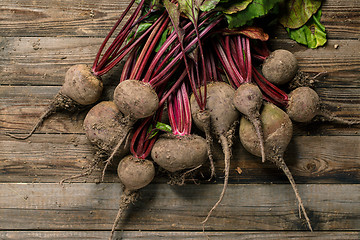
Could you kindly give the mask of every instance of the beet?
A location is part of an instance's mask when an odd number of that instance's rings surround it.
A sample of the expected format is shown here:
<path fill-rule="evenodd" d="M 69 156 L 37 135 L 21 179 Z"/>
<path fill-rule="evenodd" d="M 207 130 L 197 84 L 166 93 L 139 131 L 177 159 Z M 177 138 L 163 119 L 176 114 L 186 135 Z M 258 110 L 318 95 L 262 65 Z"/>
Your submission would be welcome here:
<path fill-rule="evenodd" d="M 119 110 L 114 102 L 110 101 L 103 101 L 94 106 L 88 113 L 85 118 L 83 125 L 86 135 L 90 142 L 98 149 L 106 154 L 110 154 L 118 142 L 121 137 L 127 134 L 123 132 L 124 126 L 124 121 L 123 123 L 124 116 Z M 121 157 L 128 153 L 129 149 L 129 142 L 127 142 L 126 146 L 124 145 L 116 152 L 116 156 Z"/>
<path fill-rule="evenodd" d="M 292 91 L 289 95 L 289 101 L 286 110 L 287 113 L 291 119 L 297 122 L 310 122 L 317 114 L 319 110 L 320 99 L 317 93 L 312 89 L 308 87 L 299 87 Z"/>
<path fill-rule="evenodd" d="M 316 116 L 321 116 L 325 118 L 325 120 L 330 121 L 341 124 L 348 124 L 346 125 L 359 124 L 360 121 L 354 120 L 347 120 L 336 116 L 327 109 L 325 105 L 321 102 L 320 98 L 316 92 L 312 88 L 306 87 L 299 87 L 289 93 L 289 100 L 288 104 L 286 108 L 287 113 L 291 119 L 297 122 L 302 122 L 306 123 L 311 121 Z"/>
<path fill-rule="evenodd" d="M 204 223 L 208 220 L 213 210 L 219 205 L 223 198 L 228 184 L 230 167 L 231 149 L 231 144 L 228 140 L 232 138 L 234 126 L 240 115 L 233 105 L 233 98 L 236 91 L 231 86 L 223 82 L 212 82 L 207 85 L 207 98 L 206 111 L 201 112 L 193 94 L 190 99 L 192 117 L 197 127 L 204 131 L 207 127 L 206 123 L 208 120 L 206 116 L 210 117 L 210 124 L 212 132 L 218 139 L 222 147 L 224 153 L 225 171 L 224 187 L 218 200 L 209 212 L 206 218 L 203 222 Z"/>
<path fill-rule="evenodd" d="M 157 140 L 152 149 L 151 154 L 152 159 L 160 166 L 166 170 L 173 173 L 174 172 L 197 167 L 203 164 L 207 159 L 207 144 L 205 139 L 199 136 L 193 134 L 191 135 L 178 136 L 171 134 L 164 134 Z"/>
<path fill-rule="evenodd" d="M 150 184 L 155 176 L 155 168 L 151 160 L 141 159 L 135 157 L 131 155 L 128 155 L 121 160 L 118 166 L 117 172 L 121 182 L 123 185 L 123 190 L 122 195 L 120 199 L 119 209 L 116 217 L 111 231 L 110 240 L 112 239 L 116 228 L 124 213 L 130 204 L 134 203 L 138 197 L 138 190 Z"/>
<path fill-rule="evenodd" d="M 158 107 L 159 103 L 159 99 L 156 93 L 152 87 L 148 84 L 141 81 L 135 80 L 125 80 L 119 84 L 116 88 L 114 92 L 114 101 L 120 110 L 124 115 L 136 120 L 139 119 L 148 117 L 154 114 Z"/>
<path fill-rule="evenodd" d="M 81 105 L 89 105 L 97 102 L 100 97 L 102 93 L 103 85 L 99 78 L 94 75 L 88 66 L 83 64 L 78 64 L 80 65 L 75 65 L 70 68 L 67 72 L 65 76 L 65 81 L 60 90 L 62 94 L 69 97 L 77 103 Z"/>
<path fill-rule="evenodd" d="M 264 62 L 262 66 L 262 72 L 265 78 L 272 83 L 277 85 L 281 85 L 286 83 L 293 79 L 296 74 L 298 70 L 298 66 L 297 61 L 293 53 L 287 50 L 279 49 L 272 52 L 268 58 Z"/>
<path fill-rule="evenodd" d="M 122 114 L 113 101 L 102 101 L 90 109 L 85 118 L 83 124 L 86 136 L 88 139 L 96 149 L 95 158 L 93 162 L 83 173 L 66 178 L 60 181 L 61 184 L 66 181 L 90 175 L 103 158 L 108 157 L 116 147 L 117 143 L 125 136 L 130 139 L 128 132 L 124 132 L 124 127 L 127 123 Z M 129 152 L 130 141 L 125 141 L 125 143 L 120 146 L 114 154 L 117 158 L 121 158 Z"/>
<path fill-rule="evenodd" d="M 291 121 L 287 114 L 273 104 L 269 103 L 265 103 L 262 110 L 260 117 L 263 127 L 265 146 L 265 153 L 267 159 L 275 164 L 284 172 L 292 186 L 300 207 L 303 213 L 309 228 L 312 232 L 311 224 L 304 207 L 296 185 L 291 173 L 283 159 L 284 153 L 292 137 L 293 126 Z M 256 132 L 252 124 L 247 119 L 241 118 L 239 134 L 241 142 L 245 149 L 254 155 L 261 156 L 261 150 L 259 141 L 256 135 Z"/>
<path fill-rule="evenodd" d="M 266 156 L 265 158 L 264 141 L 262 126 L 260 119 L 260 111 L 262 104 L 263 100 L 263 96 L 261 91 L 258 86 L 250 83 L 246 83 L 241 85 L 236 89 L 233 101 L 234 106 L 236 107 L 238 111 L 242 113 L 253 125 L 255 127 L 256 133 L 260 142 L 261 153 L 262 157 L 262 161 L 265 162 Z"/>
<path fill-rule="evenodd" d="M 74 112 L 83 106 L 92 104 L 99 100 L 103 89 L 103 84 L 99 77 L 95 76 L 87 65 L 82 64 L 78 64 L 71 67 L 67 72 L 65 76 L 65 81 L 63 85 L 46 110 L 39 118 L 37 122 L 33 127 L 31 131 L 27 135 L 23 136 L 18 136 L 8 133 L 7 135 L 16 139 L 24 140 L 30 137 L 50 115 L 61 110 L 65 110 L 70 112 Z"/>

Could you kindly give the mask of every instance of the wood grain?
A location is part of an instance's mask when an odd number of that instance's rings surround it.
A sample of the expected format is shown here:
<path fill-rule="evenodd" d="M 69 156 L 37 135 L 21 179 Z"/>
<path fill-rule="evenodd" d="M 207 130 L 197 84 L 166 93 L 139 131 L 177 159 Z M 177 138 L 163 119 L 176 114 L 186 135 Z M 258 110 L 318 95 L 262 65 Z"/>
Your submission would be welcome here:
<path fill-rule="evenodd" d="M 109 230 L 116 214 L 121 189 L 120 184 L 66 184 L 62 186 L 58 184 L 9 184 L 0 184 L 0 203 L 2 207 L 0 211 L 0 229 L 5 230 L 72 230 Z M 247 185 L 238 184 L 230 185 L 223 202 L 209 220 L 205 227 L 206 230 L 236 231 L 251 230 L 255 231 L 264 230 L 307 230 L 298 216 L 298 208 L 290 186 L 282 184 L 255 184 Z M 187 185 L 180 187 L 174 187 L 162 184 L 154 184 L 141 190 L 141 200 L 133 206 L 122 224 L 123 229 L 130 230 L 152 231 L 156 230 L 179 231 L 189 230 L 202 231 L 202 226 L 201 222 L 209 209 L 217 199 L 222 187 L 221 185 Z M 311 184 L 309 185 L 299 185 L 299 190 L 315 230 L 335 230 L 356 231 L 360 229 L 359 214 L 360 185 L 343 185 Z"/>
<path fill-rule="evenodd" d="M 21 0 L 17 1 L 7 0 L 2 0 L 0 32 L 0 36 L 37 36 L 41 37 L 48 36 L 90 36 L 94 37 L 101 36 L 105 36 L 118 18 L 123 9 L 127 6 L 128 1 L 124 0 L 114 2 L 110 0 L 97 1 L 93 0 L 85 0 L 75 3 L 70 0 L 57 1 L 55 0 L 41 0 L 33 1 Z M 335 39 L 359 39 L 359 16 L 360 8 L 357 0 L 334 0 L 332 1 L 325 1 L 322 8 L 323 12 L 322 22 L 326 28 L 330 38 Z M 287 38 L 287 35 L 281 27 L 275 30 L 277 38 Z"/>
<path fill-rule="evenodd" d="M 58 113 L 48 119 L 35 135 L 26 141 L 18 141 L 5 136 L 3 132 L 26 133 L 62 85 L 66 70 L 74 64 L 83 63 L 91 65 L 100 44 L 127 4 L 129 0 L 84 0 L 80 1 L 62 0 L 2 0 L 0 10 L 0 222 L 0 239 L 107 239 L 117 210 L 121 187 L 115 171 L 108 171 L 104 183 L 98 184 L 101 168 L 97 169 L 91 176 L 60 186 L 57 182 L 64 178 L 81 172 L 89 165 L 94 153 L 82 130 L 82 122 L 87 110 L 76 114 Z M 234 144 L 230 175 L 230 184 L 224 200 L 207 223 L 206 232 L 211 239 L 360 239 L 360 149 L 359 126 L 343 126 L 335 124 L 314 122 L 310 124 L 295 124 L 294 136 L 285 157 L 297 183 L 315 232 L 308 232 L 304 223 L 298 216 L 298 210 L 294 195 L 288 182 L 282 172 L 269 163 L 262 164 L 259 159 L 246 152 L 237 139 Z M 323 6 L 322 17 L 329 39 L 326 46 L 315 50 L 306 48 L 289 39 L 285 30 L 279 26 L 269 30 L 271 36 L 270 49 L 284 48 L 294 52 L 303 71 L 315 76 L 318 72 L 327 72 L 327 77 L 318 79 L 315 88 L 326 104 L 334 103 L 331 109 L 337 116 L 360 119 L 360 6 L 357 0 L 325 0 Z M 168 175 L 160 170 L 154 183 L 141 191 L 141 199 L 133 206 L 119 228 L 125 228 L 124 232 L 117 231 L 117 235 L 123 239 L 206 239 L 200 223 L 219 196 L 223 181 L 223 158 L 219 144 L 215 144 L 214 153 L 217 177 L 210 182 L 206 181 L 209 172 L 206 164 L 195 176 L 189 176 L 185 186 L 179 187 L 167 185 Z M 110 99 L 121 72 L 121 65 L 102 78 L 107 88 L 102 99 Z"/>
<path fill-rule="evenodd" d="M 39 85 L 43 86 L 56 85 L 60 86 L 63 82 L 65 73 L 69 67 L 75 64 L 82 63 L 91 65 L 102 41 L 102 38 L 96 38 L 40 37 L 23 37 L 19 38 L 9 37 L 2 37 L 0 41 L 0 76 L 3 84 L 20 85 Z M 326 47 L 320 48 L 315 51 L 294 43 L 288 39 L 271 41 L 270 45 L 271 49 L 283 48 L 292 51 L 298 59 L 301 71 L 307 72 L 311 75 L 315 75 L 322 72 L 327 72 L 328 75 L 317 82 L 317 87 L 339 87 L 343 88 L 352 87 L 359 87 L 360 82 L 358 77 L 358 73 L 360 68 L 360 41 L 356 40 L 334 40 L 330 39 Z M 103 77 L 105 84 L 117 85 L 121 72 L 121 68 L 119 67 Z M 332 47 L 336 44 L 340 45 L 338 49 Z"/>
<path fill-rule="evenodd" d="M 214 232 L 212 231 L 205 234 L 212 239 L 220 239 L 225 240 L 242 239 L 246 240 L 255 239 L 276 240 L 280 239 L 307 240 L 320 240 L 324 239 L 331 240 L 358 240 L 359 235 L 360 233 L 355 231 L 349 231 L 335 232 L 331 231 L 309 232 L 302 232 L 288 231 L 284 232 L 268 231 L 245 232 L 243 231 L 221 232 Z M 106 239 L 109 235 L 109 231 L 0 231 L 0 238 L 4 240 L 22 239 L 33 240 L 50 240 L 54 239 L 65 240 L 82 239 L 86 240 L 90 239 L 97 240 L 101 240 Z M 135 239 L 157 240 L 168 239 L 176 240 L 181 239 L 201 240 L 206 238 L 203 232 L 189 231 L 185 232 L 171 231 L 173 232 L 163 231 L 127 231 L 119 232 L 115 233 L 117 237 L 121 237 L 122 240 Z"/>
<path fill-rule="evenodd" d="M 105 36 L 119 17 L 122 12 L 130 2 L 125 0 L 119 1 L 103 0 L 101 1 L 87 0 L 76 2 L 69 0 L 58 1 L 56 0 L 39 0 L 33 1 L 21 0 L 17 1 L 6 0 L 2 1 L 0 35 L 5 36 L 85 36 Z"/>
<path fill-rule="evenodd" d="M 29 132 L 39 116 L 45 111 L 55 95 L 61 88 L 57 86 L 0 86 L 0 132 L 26 133 Z M 324 103 L 331 104 L 328 108 L 335 116 L 350 120 L 360 120 L 360 91 L 356 88 L 318 88 L 316 89 Z M 82 123 L 87 112 L 91 106 L 77 113 L 72 113 L 60 112 L 53 115 L 38 129 L 37 133 L 83 133 Z M 294 123 L 295 127 L 294 134 L 297 135 L 359 135 L 359 130 L 358 126 L 347 126 L 335 125 L 331 123 L 315 122 L 311 124 L 302 124 Z M 102 100 L 111 100 L 114 87 L 108 87 L 104 92 Z"/>
<path fill-rule="evenodd" d="M 28 141 L 19 141 L 0 135 L 0 144 L 2 148 L 0 154 L 0 182 L 58 182 L 63 178 L 78 174 L 89 166 L 93 157 L 93 149 L 84 135 L 74 134 L 63 134 L 59 135 L 49 134 L 36 134 Z M 300 183 L 358 183 L 360 179 L 360 138 L 356 136 L 296 136 L 290 144 L 285 156 L 290 169 L 293 173 L 296 181 Z M 237 140 L 233 147 L 233 157 L 230 174 L 230 183 L 289 183 L 283 173 L 270 163 L 262 164 L 259 158 L 253 156 L 246 151 Z M 214 152 L 216 163 L 217 176 L 216 181 L 223 182 L 223 156 L 219 145 L 215 145 Z M 102 169 L 98 169 L 89 177 L 73 180 L 77 182 L 98 182 Z M 195 177 L 206 184 L 209 166 L 204 166 L 201 171 L 205 176 L 198 175 Z M 105 182 L 119 182 L 115 172 L 109 172 L 106 176 Z M 158 182 L 168 181 L 167 174 L 159 174 Z M 188 183 L 194 183 L 189 176 Z"/>

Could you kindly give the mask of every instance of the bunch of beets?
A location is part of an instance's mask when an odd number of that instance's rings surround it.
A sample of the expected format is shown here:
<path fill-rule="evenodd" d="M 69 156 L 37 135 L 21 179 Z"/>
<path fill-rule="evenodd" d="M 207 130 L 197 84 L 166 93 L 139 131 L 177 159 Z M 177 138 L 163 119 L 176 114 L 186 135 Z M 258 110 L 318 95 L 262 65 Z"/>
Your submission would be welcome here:
<path fill-rule="evenodd" d="M 96 149 L 93 163 L 84 173 L 62 180 L 62 182 L 90 174 L 99 163 L 103 163 L 103 177 L 109 164 L 118 164 L 117 171 L 123 187 L 119 210 L 111 232 L 110 240 L 118 223 L 127 207 L 137 199 L 138 190 L 151 183 L 156 174 L 155 168 L 167 172 L 176 184 L 183 184 L 187 174 L 196 172 L 200 167 L 210 166 L 211 174 L 210 179 L 214 177 L 215 170 L 212 154 L 213 137 L 220 143 L 224 153 L 225 171 L 224 185 L 219 199 L 210 210 L 203 222 L 204 224 L 224 197 L 229 177 L 232 139 L 238 131 L 242 146 L 251 153 L 275 164 L 286 174 L 293 188 L 300 207 L 309 229 L 313 230 L 293 178 L 283 158 L 284 153 L 292 137 L 293 122 L 310 122 L 316 115 L 325 115 L 338 122 L 349 124 L 358 123 L 343 120 L 330 116 L 324 109 L 316 92 L 305 81 L 298 81 L 304 75 L 298 68 L 297 61 L 293 54 L 286 50 L 269 51 L 265 42 L 269 37 L 260 27 L 251 26 L 229 29 L 224 14 L 218 11 L 195 11 L 193 7 L 185 14 L 177 10 L 178 2 L 164 1 L 162 6 L 142 0 L 135 8 L 132 0 L 127 8 L 106 37 L 96 56 L 92 67 L 81 64 L 70 67 L 65 76 L 65 82 L 52 103 L 29 134 L 23 137 L 10 134 L 13 138 L 22 139 L 29 138 L 47 117 L 59 110 L 75 111 L 87 105 L 93 105 L 84 120 L 83 126 L 87 137 Z M 114 92 L 112 101 L 101 101 L 103 86 L 101 78 L 120 62 L 124 62 L 119 82 Z M 197 127 L 199 135 L 193 134 L 192 123 Z M 125 23 L 124 19 L 132 8 L 132 13 Z M 296 88 L 288 88 L 295 85 L 295 78 L 299 83 Z M 239 125 L 239 131 L 234 130 Z"/>

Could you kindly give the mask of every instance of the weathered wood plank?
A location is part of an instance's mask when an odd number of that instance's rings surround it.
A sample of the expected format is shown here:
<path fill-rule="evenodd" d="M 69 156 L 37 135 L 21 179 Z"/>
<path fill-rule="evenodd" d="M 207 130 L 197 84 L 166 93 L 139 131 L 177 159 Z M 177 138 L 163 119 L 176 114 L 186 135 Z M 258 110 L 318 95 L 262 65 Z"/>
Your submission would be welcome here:
<path fill-rule="evenodd" d="M 0 38 L 0 77 L 2 80 L 2 84 L 21 85 L 62 85 L 65 73 L 72 64 L 83 63 L 91 65 L 101 43 L 101 38 L 62 38 L 44 37 L 40 38 L 36 37 L 24 37 L 20 38 Z M 328 45 L 315 51 L 312 49 L 308 49 L 289 40 L 273 40 L 271 43 L 272 49 L 284 48 L 294 52 L 299 62 L 302 71 L 307 72 L 314 75 L 320 72 L 327 72 L 328 76 L 318 82 L 317 87 L 359 87 L 360 81 L 358 75 L 360 67 L 360 42 L 357 40 L 330 40 Z M 104 77 L 105 83 L 116 85 L 120 74 L 120 69 L 118 68 Z M 333 44 L 338 44 L 340 48 L 334 49 Z"/>
<path fill-rule="evenodd" d="M 34 37 L 24 37 L 20 38 L 0 38 L 0 64 L 2 84 L 21 85 L 62 85 L 63 83 L 65 74 L 69 67 L 75 64 L 87 64 L 91 66 L 94 60 L 96 54 L 102 42 L 102 38 L 80 38 L 54 37 L 50 38 L 46 37 L 42 38 Z M 112 82 L 113 86 L 117 84 L 120 72 L 118 67 L 115 70 L 103 77 L 104 83 Z M 111 75 L 115 72 L 115 76 Z"/>
<path fill-rule="evenodd" d="M 110 0 L 98 1 L 88 0 L 77 2 L 69 0 L 58 1 L 56 0 L 41 0 L 33 1 L 21 0 L 17 1 L 3 0 L 1 8 L 1 16 L 0 35 L 3 36 L 101 36 L 105 37 L 129 3 L 129 1 L 124 0 L 115 2 Z"/>
<path fill-rule="evenodd" d="M 0 35 L 3 36 L 99 36 L 105 36 L 117 19 L 122 11 L 127 5 L 129 1 L 123 0 L 115 2 L 109 0 L 101 1 L 87 0 L 75 3 L 70 0 L 57 1 L 55 0 L 42 0 L 32 1 L 22 0 L 18 1 L 2 0 L 1 14 Z M 357 0 L 328 0 L 324 2 L 322 22 L 327 29 L 330 38 L 347 39 L 355 39 L 359 38 L 360 8 Z M 287 38 L 285 32 L 279 27 L 277 36 L 283 38 Z"/>
<path fill-rule="evenodd" d="M 214 232 L 212 231 L 205 234 L 212 239 L 232 240 L 235 239 L 264 239 L 268 240 L 283 239 L 290 239 L 297 240 L 303 239 L 320 240 L 324 239 L 331 240 L 358 240 L 360 232 L 347 231 L 335 232 L 331 231 L 309 232 L 268 232 L 264 231 L 260 232 L 245 232 L 241 231 L 227 232 Z M 106 239 L 109 235 L 109 231 L 0 231 L 0 238 L 3 240 L 24 239 L 31 240 L 47 240 L 60 239 L 58 240 L 89 239 L 99 240 Z M 207 237 L 201 232 L 190 231 L 182 232 L 174 231 L 176 232 L 158 231 L 125 231 L 121 232 L 117 232 L 115 235 L 123 240 L 134 239 L 159 240 L 160 239 L 173 239 L 171 240 L 182 239 L 201 240 Z"/>
<path fill-rule="evenodd" d="M 63 186 L 56 184 L 0 184 L 0 229 L 5 230 L 75 230 L 106 230 L 110 229 L 117 210 L 121 186 L 117 184 L 67 184 Z M 282 184 L 262 185 L 255 184 L 247 185 L 230 185 L 221 206 L 216 209 L 206 225 L 206 230 L 236 231 L 255 230 L 307 230 L 298 216 L 298 210 L 295 198 L 289 185 Z M 217 199 L 222 187 L 221 185 L 186 185 L 182 187 L 174 187 L 162 184 L 154 184 L 141 190 L 141 200 L 133 206 L 122 225 L 125 230 L 157 230 L 176 231 L 191 230 L 202 231 L 202 226 L 201 222 L 209 209 Z M 358 207 L 360 198 L 360 185 L 338 185 L 316 184 L 312 185 L 299 185 L 299 189 L 315 230 L 337 230 L 358 231 L 360 227 L 360 211 Z"/>
<path fill-rule="evenodd" d="M 62 179 L 79 173 L 89 166 L 93 156 L 93 151 L 85 136 L 76 134 L 64 134 L 60 135 L 48 134 L 36 134 L 28 141 L 19 141 L 0 134 L 0 182 L 58 182 Z M 356 136 L 296 136 L 290 144 L 285 156 L 290 169 L 293 173 L 296 181 L 300 183 L 360 183 L 360 138 Z M 281 171 L 269 162 L 262 164 L 259 158 L 253 156 L 246 151 L 236 139 L 233 148 L 233 159 L 231 163 L 230 182 L 235 183 L 284 183 L 288 182 Z M 223 182 L 223 158 L 220 146 L 215 144 L 214 153 L 216 164 L 217 176 L 216 181 Z M 98 168 L 91 176 L 73 181 L 78 182 L 97 182 L 102 171 Z M 105 182 L 119 182 L 115 172 L 109 172 L 106 176 Z M 205 166 L 200 170 L 206 177 L 196 176 L 202 182 L 206 182 L 209 166 Z M 168 176 L 161 173 L 156 182 L 163 182 L 168 180 Z M 239 175 L 239 167 L 242 171 Z M 194 183 L 190 179 L 188 183 Z"/>
<path fill-rule="evenodd" d="M 59 86 L 0 86 L 0 131 L 4 132 L 7 131 L 21 133 L 25 133 L 29 132 L 39 116 L 45 111 L 48 105 L 59 90 Z M 360 120 L 360 91 L 356 88 L 317 88 L 316 90 L 325 103 L 332 104 L 331 110 L 335 115 L 347 119 Z M 86 109 L 78 113 L 73 114 L 67 113 L 57 113 L 50 117 L 37 132 L 42 133 L 83 133 L 82 124 L 84 118 L 88 110 Z M 358 127 L 354 126 L 342 126 L 329 123 L 314 123 L 312 124 L 295 124 L 295 135 L 358 135 L 359 131 Z M 104 92 L 103 99 L 108 100 L 112 98 L 113 87 L 108 87 Z"/>

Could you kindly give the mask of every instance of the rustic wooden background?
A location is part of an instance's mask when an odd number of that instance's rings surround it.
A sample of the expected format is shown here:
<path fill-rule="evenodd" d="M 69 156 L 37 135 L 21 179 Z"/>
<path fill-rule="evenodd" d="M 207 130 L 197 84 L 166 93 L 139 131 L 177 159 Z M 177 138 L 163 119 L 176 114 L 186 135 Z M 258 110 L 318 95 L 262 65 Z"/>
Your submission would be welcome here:
<path fill-rule="evenodd" d="M 93 156 L 93 152 L 82 131 L 82 123 L 85 113 L 73 114 L 59 113 L 50 118 L 33 137 L 23 142 L 5 136 L 3 132 L 26 133 L 31 129 L 32 124 L 50 102 L 62 84 L 65 71 L 72 65 L 78 63 L 91 64 L 102 40 L 126 5 L 127 1 L 100 0 L 61 0 L 2 0 L 0 6 L 0 218 L 0 239 L 107 239 L 115 216 L 121 191 L 119 182 L 114 172 L 107 173 L 105 182 L 98 184 L 100 171 L 85 179 L 78 180 L 71 184 L 59 185 L 60 179 L 79 173 L 88 165 Z M 296 181 L 315 231 L 309 233 L 304 222 L 299 219 L 297 205 L 291 188 L 283 174 L 269 163 L 261 164 L 258 158 L 251 156 L 236 141 L 233 149 L 234 154 L 231 166 L 230 186 L 222 203 L 216 210 L 206 225 L 206 233 L 210 239 L 360 239 L 360 145 L 359 128 L 326 123 L 314 123 L 306 125 L 296 124 L 295 135 L 286 154 L 286 158 Z M 326 71 L 329 75 L 317 82 L 316 89 L 324 102 L 335 104 L 332 108 L 336 115 L 349 119 L 360 119 L 360 3 L 356 0 L 327 0 L 323 7 L 323 22 L 327 29 L 329 41 L 326 46 L 316 50 L 307 49 L 288 39 L 283 29 L 275 29 L 271 45 L 273 49 L 280 48 L 288 49 L 295 53 L 303 71 L 313 74 Z M 217 182 L 196 184 L 190 180 L 184 187 L 167 186 L 165 177 L 158 177 L 154 183 L 141 191 L 141 200 L 132 207 L 124 222 L 119 226 L 125 230 L 116 234 L 124 239 L 206 239 L 200 223 L 217 199 L 222 187 L 223 162 L 217 145 L 216 154 Z M 116 71 L 105 78 L 105 83 L 116 82 Z M 235 170 L 239 167 L 243 169 L 241 173 Z"/>

